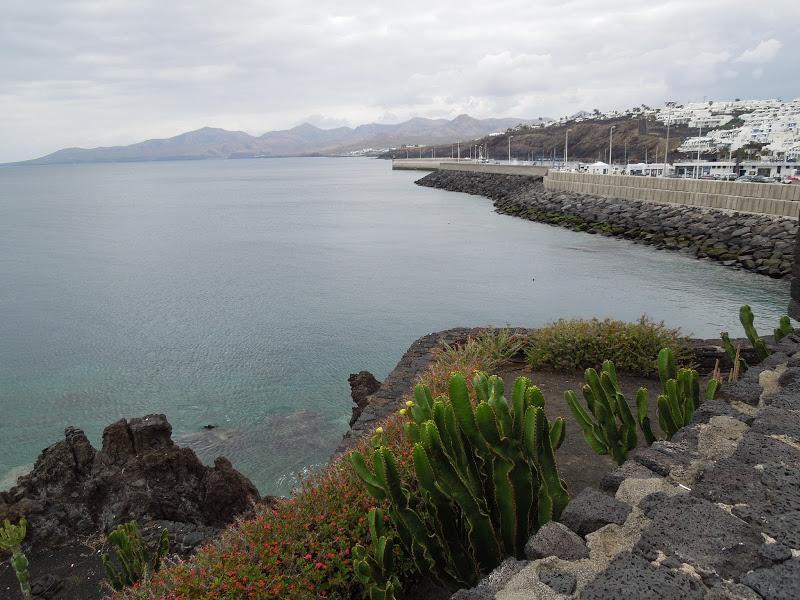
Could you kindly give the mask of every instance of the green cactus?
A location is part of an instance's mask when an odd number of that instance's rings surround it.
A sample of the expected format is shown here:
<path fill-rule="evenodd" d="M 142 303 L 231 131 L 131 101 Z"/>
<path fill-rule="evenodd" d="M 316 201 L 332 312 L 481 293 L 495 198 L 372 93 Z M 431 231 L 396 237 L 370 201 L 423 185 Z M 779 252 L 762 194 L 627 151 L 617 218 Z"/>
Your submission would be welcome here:
<path fill-rule="evenodd" d="M 791 325 L 790 319 L 787 314 L 780 318 L 779 327 L 774 329 L 774 338 L 775 342 L 778 342 L 788 335 L 794 331 Z"/>
<path fill-rule="evenodd" d="M 401 586 L 399 580 L 394 574 L 394 550 L 393 541 L 387 536 L 384 523 L 384 511 L 380 509 L 371 509 L 368 515 L 368 520 L 371 539 L 371 545 L 369 550 L 358 544 L 353 549 L 353 563 L 355 575 L 364 586 L 371 600 L 394 600 L 400 597 Z"/>
<path fill-rule="evenodd" d="M 747 337 L 760 360 L 766 359 L 770 354 L 762 338 L 760 338 L 754 325 L 754 316 L 750 305 L 743 305 L 740 309 L 740 321 L 745 331 Z"/>
<path fill-rule="evenodd" d="M 405 409 L 411 420 L 405 424 L 405 434 L 413 444 L 412 457 L 417 481 L 406 481 L 400 476 L 392 450 L 382 444 L 373 450 L 371 470 L 360 452 L 352 452 L 350 459 L 356 472 L 374 497 L 388 500 L 389 512 L 401 542 L 421 573 L 431 574 L 439 583 L 452 590 L 473 585 L 507 555 L 523 557 L 525 543 L 532 532 L 548 521 L 559 516 L 569 499 L 565 485 L 558 472 L 553 452 L 564 439 L 564 420 L 559 418 L 550 426 L 543 411 L 544 396 L 525 376 L 515 380 L 510 404 L 506 399 L 503 381 L 499 377 L 478 373 L 474 376 L 475 402 L 470 397 L 464 376 L 456 372 L 449 381 L 449 395 L 433 399 L 425 386 L 416 386 L 414 402 Z"/>
<path fill-rule="evenodd" d="M 740 353 L 733 344 L 727 332 L 721 332 L 721 339 L 726 353 L 734 366 L 736 365 L 737 357 L 739 363 L 738 372 L 742 374 L 746 372 L 749 366 L 747 362 L 741 357 Z"/>
<path fill-rule="evenodd" d="M 681 428 L 689 424 L 696 410 L 700 406 L 701 400 L 699 376 L 697 370 L 686 368 L 677 369 L 672 349 L 664 348 L 660 351 L 658 358 L 659 373 L 662 385 L 662 392 L 657 398 L 659 424 L 668 441 Z M 720 384 L 717 379 L 712 379 L 708 382 L 704 396 L 705 400 L 713 400 Z"/>
<path fill-rule="evenodd" d="M 0 551 L 11 551 L 11 563 L 18 581 L 22 595 L 25 600 L 30 600 L 31 596 L 31 591 L 30 578 L 28 570 L 29 563 L 24 553 L 22 552 L 21 545 L 25 538 L 27 533 L 27 522 L 25 518 L 21 518 L 17 525 L 12 525 L 8 519 L 4 520 L 0 529 Z"/>
<path fill-rule="evenodd" d="M 135 583 L 146 579 L 160 568 L 161 562 L 168 552 L 169 546 L 168 533 L 163 529 L 157 546 L 152 550 L 147 547 L 136 522 L 132 521 L 120 525 L 109 534 L 108 541 L 114 547 L 116 562 L 106 553 L 101 554 L 101 560 L 110 584 L 115 590 L 120 590 Z"/>
<path fill-rule="evenodd" d="M 593 450 L 601 455 L 609 455 L 619 466 L 626 460 L 628 451 L 637 446 L 636 423 L 626 400 L 619 387 L 614 364 L 608 360 L 603 363 L 600 375 L 593 369 L 587 369 L 585 373 L 586 384 L 582 388 L 588 411 L 581 406 L 575 393 L 570 390 L 565 393 L 565 399 L 576 421 L 581 428 L 584 438 Z M 642 410 L 638 403 L 643 392 L 646 399 L 646 390 L 642 387 L 637 398 L 638 413 Z M 646 405 L 644 411 L 646 419 Z"/>

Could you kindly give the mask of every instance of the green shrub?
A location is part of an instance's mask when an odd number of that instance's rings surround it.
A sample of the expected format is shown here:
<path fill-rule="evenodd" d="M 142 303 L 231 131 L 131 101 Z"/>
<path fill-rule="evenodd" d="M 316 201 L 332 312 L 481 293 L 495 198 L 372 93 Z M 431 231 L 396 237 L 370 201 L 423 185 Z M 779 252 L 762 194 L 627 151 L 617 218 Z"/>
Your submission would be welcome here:
<path fill-rule="evenodd" d="M 662 322 L 655 322 L 643 315 L 636 323 L 608 319 L 604 320 L 592 319 L 559 320 L 540 329 L 531 335 L 526 352 L 527 363 L 532 369 L 581 370 L 599 367 L 606 360 L 613 361 L 618 371 L 637 375 L 648 376 L 657 372 L 656 361 L 659 351 L 664 347 L 672 349 L 680 363 L 690 359 L 690 353 L 685 340 L 678 329 L 667 328 Z"/>
<path fill-rule="evenodd" d="M 502 329 L 486 329 L 474 336 L 470 336 L 465 343 L 454 345 L 444 344 L 436 353 L 434 361 L 420 377 L 420 383 L 430 388 L 434 396 L 447 393 L 448 382 L 452 373 L 496 372 L 506 366 L 513 357 L 522 350 L 527 341 L 526 336 L 514 333 L 508 328 Z"/>

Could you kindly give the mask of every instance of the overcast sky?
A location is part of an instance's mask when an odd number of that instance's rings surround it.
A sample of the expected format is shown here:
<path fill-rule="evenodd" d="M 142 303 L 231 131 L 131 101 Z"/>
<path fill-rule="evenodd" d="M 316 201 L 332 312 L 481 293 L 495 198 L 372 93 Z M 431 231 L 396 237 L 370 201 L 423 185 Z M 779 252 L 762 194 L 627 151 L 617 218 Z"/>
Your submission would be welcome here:
<path fill-rule="evenodd" d="M 798 69 L 798 0 L 671 0 L 667 2 L 522 0 L 365 2 L 350 0 L 223 1 L 107 0 L 95 1 L 3 0 L 0 15 L 0 162 L 32 158 L 64 147 L 126 144 L 154 137 L 166 137 L 208 125 L 258 134 L 308 121 L 322 127 L 403 120 L 411 116 L 452 117 L 464 112 L 474 116 L 555 117 L 581 110 L 623 108 L 640 104 L 661 105 L 666 98 L 687 101 L 715 98 L 800 96 Z"/>

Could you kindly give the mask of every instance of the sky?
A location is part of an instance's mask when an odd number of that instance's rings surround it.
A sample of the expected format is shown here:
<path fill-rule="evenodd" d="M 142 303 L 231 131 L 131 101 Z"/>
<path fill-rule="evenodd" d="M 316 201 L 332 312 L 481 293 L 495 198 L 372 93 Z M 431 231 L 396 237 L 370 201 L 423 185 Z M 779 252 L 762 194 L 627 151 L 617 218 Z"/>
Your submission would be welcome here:
<path fill-rule="evenodd" d="M 234 2 L 163 0 L 3 0 L 0 15 L 0 162 L 30 159 L 68 146 L 90 147 L 127 144 L 150 138 L 167 137 L 208 125 L 255 134 L 308 122 L 324 128 L 373 122 L 398 122 L 414 116 L 451 118 L 465 112 L 475 117 L 557 117 L 583 110 L 621 109 L 642 104 L 661 106 L 665 100 L 692 101 L 741 98 L 794 98 L 800 96 L 797 0 L 774 0 L 564 1 L 514 0 L 452 1 L 244 0 Z"/>

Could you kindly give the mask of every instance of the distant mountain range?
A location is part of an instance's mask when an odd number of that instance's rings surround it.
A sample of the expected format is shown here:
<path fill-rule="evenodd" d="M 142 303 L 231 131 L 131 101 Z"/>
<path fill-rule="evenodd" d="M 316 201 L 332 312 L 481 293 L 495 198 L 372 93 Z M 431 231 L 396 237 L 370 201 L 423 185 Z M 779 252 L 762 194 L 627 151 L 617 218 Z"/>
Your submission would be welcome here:
<path fill-rule="evenodd" d="M 243 132 L 206 127 L 165 139 L 153 139 L 126 146 L 62 149 L 42 157 L 13 164 L 46 164 L 116 162 L 295 156 L 342 155 L 366 148 L 383 149 L 404 145 L 448 143 L 479 138 L 494 132 L 501 132 L 520 123 L 531 123 L 531 120 L 509 118 L 487 119 L 475 119 L 465 114 L 451 120 L 416 118 L 397 124 L 366 124 L 353 128 L 345 127 L 322 129 L 306 123 L 288 130 L 272 131 L 257 137 Z"/>

